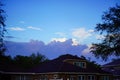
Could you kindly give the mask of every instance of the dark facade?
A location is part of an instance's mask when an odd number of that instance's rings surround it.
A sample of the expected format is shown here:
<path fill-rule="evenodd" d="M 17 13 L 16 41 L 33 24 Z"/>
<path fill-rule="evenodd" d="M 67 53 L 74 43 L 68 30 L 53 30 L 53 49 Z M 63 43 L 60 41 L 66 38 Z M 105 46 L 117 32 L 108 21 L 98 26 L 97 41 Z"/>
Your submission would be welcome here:
<path fill-rule="evenodd" d="M 3 71 L 2 70 L 1 75 L 7 78 L 6 76 L 10 77 L 8 78 L 10 79 L 4 79 L 7 80 L 113 80 L 113 78 L 111 74 L 107 72 L 100 69 L 101 68 L 96 68 L 96 67 L 88 63 L 90 62 L 85 59 L 75 56 L 68 54 L 65 55 L 63 55 L 55 59 L 51 60 L 47 62 L 45 62 L 33 68 L 27 70 L 23 70 L 18 68 L 17 70 L 17 68 L 12 70 L 13 69 L 7 71 Z M 0 80 L 2 80 L 1 78 Z"/>
<path fill-rule="evenodd" d="M 115 60 L 109 63 L 102 66 L 102 69 L 106 71 L 111 73 L 112 75 L 113 73 L 114 79 L 115 80 L 120 80 L 120 59 L 116 59 L 118 60 Z"/>

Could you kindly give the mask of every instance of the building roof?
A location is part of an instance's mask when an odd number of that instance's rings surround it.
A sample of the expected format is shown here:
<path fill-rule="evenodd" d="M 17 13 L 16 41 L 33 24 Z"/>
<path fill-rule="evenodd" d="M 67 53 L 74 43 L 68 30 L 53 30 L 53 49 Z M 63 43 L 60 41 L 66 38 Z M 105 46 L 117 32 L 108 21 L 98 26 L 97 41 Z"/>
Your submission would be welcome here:
<path fill-rule="evenodd" d="M 120 65 L 120 59 L 117 59 L 113 61 L 104 65 L 102 66 L 104 67 L 106 67 L 109 66 L 107 67 L 112 66 L 116 66 Z"/>
<path fill-rule="evenodd" d="M 63 61 L 67 59 L 75 59 L 86 60 L 77 56 L 77 55 L 65 54 L 66 55 L 62 55 L 55 59 L 53 60 L 58 60 Z"/>
<path fill-rule="evenodd" d="M 119 75 L 120 77 L 120 59 L 116 59 L 118 60 L 115 60 L 102 66 L 103 70 L 104 70 L 113 74 L 114 75 Z"/>
<path fill-rule="evenodd" d="M 3 72 L 26 72 L 26 70 L 20 67 L 13 64 L 4 64 L 0 65 L 0 71 Z"/>
<path fill-rule="evenodd" d="M 65 59 L 64 56 L 62 57 L 60 57 L 56 59 L 50 61 L 39 65 L 35 67 L 32 69 L 30 69 L 30 71 L 38 73 L 42 73 L 51 72 L 78 72 L 85 71 L 85 70 L 81 68 L 68 63 L 62 61 Z"/>
<path fill-rule="evenodd" d="M 81 68 L 77 66 L 70 64 L 66 62 L 63 62 L 64 60 L 69 59 L 77 59 L 86 60 L 79 57 L 67 54 L 65 55 L 63 55 L 57 58 L 45 63 L 39 65 L 29 70 L 30 72 L 41 73 L 57 72 L 73 72 L 88 73 L 107 73 L 104 71 L 99 69 L 94 67 L 95 66 L 89 65 L 87 65 L 87 68 Z"/>
<path fill-rule="evenodd" d="M 20 68 L 20 67 L 12 65 L 13 66 L 9 66 L 9 68 L 6 68 L 6 67 L 2 69 L 4 72 L 15 72 L 22 73 L 20 72 L 29 73 L 47 73 L 60 72 L 64 72 L 62 73 L 66 72 L 71 73 L 71 72 L 78 73 L 86 73 L 84 74 L 91 73 L 95 74 L 98 73 L 110 74 L 100 69 L 95 67 L 95 66 L 89 64 L 88 63 L 86 68 L 82 68 L 68 63 L 66 62 L 64 62 L 64 60 L 69 59 L 85 60 L 86 62 L 86 59 L 81 58 L 77 56 L 69 55 L 71 54 L 65 54 L 67 55 L 63 55 L 55 59 L 45 62 L 42 63 L 38 65 L 33 68 L 32 68 L 25 70 Z"/>

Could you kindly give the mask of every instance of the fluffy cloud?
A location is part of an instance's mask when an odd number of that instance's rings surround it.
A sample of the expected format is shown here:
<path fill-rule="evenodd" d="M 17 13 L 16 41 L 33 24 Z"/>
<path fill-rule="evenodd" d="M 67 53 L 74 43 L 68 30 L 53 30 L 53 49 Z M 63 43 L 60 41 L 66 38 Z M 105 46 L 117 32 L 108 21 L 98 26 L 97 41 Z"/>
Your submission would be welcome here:
<path fill-rule="evenodd" d="M 95 31 L 91 29 L 87 31 L 90 33 L 93 33 Z"/>
<path fill-rule="evenodd" d="M 79 29 L 74 29 L 72 33 L 73 36 L 80 39 L 85 39 L 89 37 L 89 36 L 93 36 L 92 35 L 91 33 L 94 31 L 92 30 L 87 30 L 84 28 L 77 28 Z"/>
<path fill-rule="evenodd" d="M 16 31 L 23 31 L 29 29 L 36 30 L 40 30 L 38 31 L 43 30 L 41 28 L 30 26 L 29 25 L 26 29 L 24 28 L 18 27 L 14 27 L 8 28 L 9 30 Z"/>
<path fill-rule="evenodd" d="M 94 30 L 89 29 L 91 30 L 87 30 L 84 28 L 76 28 L 78 29 L 73 29 L 72 34 L 72 36 L 78 40 L 80 41 L 78 42 L 81 42 L 93 35 L 92 32 L 93 34 Z"/>
<path fill-rule="evenodd" d="M 37 30 L 41 30 L 41 28 L 30 26 L 26 27 L 29 29 Z"/>
<path fill-rule="evenodd" d="M 11 29 L 9 30 L 18 31 L 24 31 L 26 29 L 19 27 L 12 27 L 8 29 Z"/>
<path fill-rule="evenodd" d="M 92 35 L 93 37 L 94 33 L 93 35 L 94 31 L 94 30 L 91 29 L 87 30 L 84 28 L 78 28 L 74 29 L 71 29 L 73 30 L 69 33 L 57 32 L 55 34 L 59 36 L 60 37 L 65 37 L 63 38 L 53 38 L 50 40 L 54 41 L 58 41 L 63 42 L 67 40 L 67 38 L 71 38 L 73 42 L 72 46 L 73 45 L 79 45 L 79 44 L 87 39 L 90 39 Z M 66 34 L 66 33 L 67 34 L 66 36 Z"/>
<path fill-rule="evenodd" d="M 52 38 L 51 41 L 54 41 L 59 42 L 57 41 L 61 42 L 64 42 L 68 39 L 64 38 Z"/>
<path fill-rule="evenodd" d="M 82 51 L 82 54 L 85 55 L 89 53 L 90 53 L 90 49 L 92 46 L 92 44 L 87 45 L 87 48 Z"/>
<path fill-rule="evenodd" d="M 66 38 L 52 38 L 51 41 L 60 42 L 64 42 L 68 39 Z M 79 41 L 76 39 L 71 39 L 72 41 L 71 45 L 72 44 L 74 46 L 75 46 L 79 45 Z"/>
<path fill-rule="evenodd" d="M 72 39 L 72 45 L 75 46 L 79 45 L 79 43 L 77 39 Z"/>
<path fill-rule="evenodd" d="M 6 41 L 7 50 L 6 53 L 7 54 L 14 56 L 17 55 L 30 55 L 32 53 L 37 53 L 37 52 L 41 53 L 45 55 L 49 58 L 55 58 L 60 55 L 69 53 L 74 55 L 78 55 L 80 56 L 83 50 L 87 48 L 87 46 L 85 45 L 78 45 L 74 46 L 73 47 L 72 42 L 73 44 L 72 39 L 69 39 L 63 42 L 61 42 L 57 41 L 59 42 L 54 41 L 50 42 L 51 43 L 46 44 L 42 41 L 32 40 L 29 42 L 16 42 Z M 34 45 L 34 49 L 33 47 Z"/>
<path fill-rule="evenodd" d="M 6 41 L 5 44 L 7 48 L 6 53 L 8 55 L 14 56 L 17 55 L 26 55 L 24 56 L 29 55 L 32 53 L 36 53 L 38 52 L 44 55 L 50 59 L 56 58 L 57 57 L 63 54 L 67 54 L 68 53 L 74 55 L 80 56 L 82 55 L 86 57 L 87 58 L 91 57 L 91 60 L 98 61 L 96 62 L 102 63 L 98 58 L 96 59 L 91 52 L 90 54 L 89 51 L 91 45 L 80 45 L 80 44 L 75 46 L 73 45 L 72 45 L 74 40 L 73 39 L 69 39 L 63 42 L 59 42 L 53 41 L 48 44 L 46 44 L 42 41 L 34 40 L 29 41 L 31 42 L 18 42 Z"/>

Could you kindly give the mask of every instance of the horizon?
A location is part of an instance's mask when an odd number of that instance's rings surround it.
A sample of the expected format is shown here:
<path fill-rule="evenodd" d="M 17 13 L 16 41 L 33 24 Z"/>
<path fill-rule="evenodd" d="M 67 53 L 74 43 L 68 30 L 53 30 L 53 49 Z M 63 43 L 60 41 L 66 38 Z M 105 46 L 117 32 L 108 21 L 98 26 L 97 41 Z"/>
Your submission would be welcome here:
<path fill-rule="evenodd" d="M 46 44 L 42 41 L 38 41 L 34 40 L 36 41 L 32 40 L 31 42 L 17 42 L 7 41 L 5 42 L 7 49 L 5 54 L 8 55 L 12 56 L 10 57 L 15 57 L 16 55 L 29 56 L 33 53 L 35 54 L 39 53 L 45 56 L 49 59 L 51 60 L 56 58 L 60 56 L 61 55 L 68 54 L 75 55 L 81 57 L 79 56 L 83 56 L 87 59 L 91 59 L 89 60 L 94 61 L 98 64 L 102 65 L 112 61 L 113 58 L 118 58 L 120 57 L 110 56 L 109 57 L 107 61 L 105 61 L 100 58 L 96 58 L 90 51 L 90 47 L 87 45 L 81 45 L 83 44 L 77 45 L 72 45 L 72 39 L 68 39 L 70 40 L 66 40 L 65 42 L 58 42 L 54 41 L 48 44 Z M 34 49 L 33 47 L 34 45 Z"/>

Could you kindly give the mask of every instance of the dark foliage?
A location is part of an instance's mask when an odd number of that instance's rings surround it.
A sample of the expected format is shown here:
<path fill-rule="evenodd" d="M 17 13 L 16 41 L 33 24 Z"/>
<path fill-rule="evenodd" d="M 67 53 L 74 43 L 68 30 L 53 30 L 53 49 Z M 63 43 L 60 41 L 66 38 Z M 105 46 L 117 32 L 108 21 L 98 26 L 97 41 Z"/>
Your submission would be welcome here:
<path fill-rule="evenodd" d="M 22 69 L 26 69 L 31 68 L 44 62 L 48 61 L 48 57 L 47 59 L 44 55 L 38 53 L 36 54 L 34 53 L 29 56 L 16 55 L 14 58 L 11 58 L 11 56 L 3 56 L 5 55 L 2 56 L 1 54 L 0 59 L 0 70 L 4 67 L 2 66 L 7 67 L 14 66 L 18 67 Z"/>
<path fill-rule="evenodd" d="M 43 55 L 38 53 L 36 54 L 34 53 L 29 56 L 26 56 L 18 55 L 14 57 L 12 61 L 13 61 L 13 64 L 22 68 L 25 69 L 33 67 L 33 66 L 41 64 L 43 62 L 45 62 L 49 60 Z"/>
<path fill-rule="evenodd" d="M 120 56 L 120 6 L 118 5 L 115 6 L 117 7 L 113 7 L 108 10 L 110 11 L 105 12 L 102 16 L 102 18 L 103 22 L 96 25 L 95 30 L 99 32 L 100 32 L 100 34 L 104 35 L 105 38 L 103 39 L 101 43 L 93 44 L 93 46 L 91 48 L 91 52 L 93 52 L 93 53 L 96 57 L 100 57 L 104 60 L 107 60 L 109 56 L 113 55 L 116 56 Z"/>
<path fill-rule="evenodd" d="M 4 14 L 5 12 L 2 8 L 3 5 L 0 1 L 0 56 L 3 55 L 4 55 L 5 48 L 3 40 L 5 32 L 6 32 L 5 25 L 5 18 Z"/>

